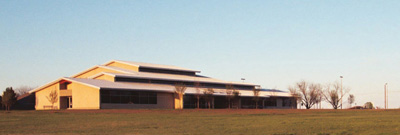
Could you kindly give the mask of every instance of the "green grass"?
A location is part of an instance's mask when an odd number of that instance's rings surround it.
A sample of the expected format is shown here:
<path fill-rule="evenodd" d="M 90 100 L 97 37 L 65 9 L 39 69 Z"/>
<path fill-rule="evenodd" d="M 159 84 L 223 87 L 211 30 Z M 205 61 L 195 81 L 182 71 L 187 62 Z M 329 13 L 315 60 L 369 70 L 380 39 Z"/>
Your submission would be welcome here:
<path fill-rule="evenodd" d="M 0 134 L 212 134 L 299 134 L 316 134 L 320 135 L 333 134 L 400 134 L 400 110 L 389 110 L 385 111 L 381 110 L 94 110 L 92 111 L 12 111 L 10 112 L 0 111 Z"/>

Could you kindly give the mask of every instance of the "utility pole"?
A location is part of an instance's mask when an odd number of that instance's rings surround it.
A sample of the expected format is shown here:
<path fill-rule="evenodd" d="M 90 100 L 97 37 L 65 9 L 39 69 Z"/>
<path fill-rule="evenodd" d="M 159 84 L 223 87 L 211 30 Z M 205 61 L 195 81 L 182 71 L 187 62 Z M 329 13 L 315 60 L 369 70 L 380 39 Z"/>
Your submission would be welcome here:
<path fill-rule="evenodd" d="M 343 106 L 342 100 L 343 96 L 343 76 L 340 76 L 341 80 L 341 96 L 340 100 L 341 104 L 341 109 L 344 109 L 342 108 Z"/>

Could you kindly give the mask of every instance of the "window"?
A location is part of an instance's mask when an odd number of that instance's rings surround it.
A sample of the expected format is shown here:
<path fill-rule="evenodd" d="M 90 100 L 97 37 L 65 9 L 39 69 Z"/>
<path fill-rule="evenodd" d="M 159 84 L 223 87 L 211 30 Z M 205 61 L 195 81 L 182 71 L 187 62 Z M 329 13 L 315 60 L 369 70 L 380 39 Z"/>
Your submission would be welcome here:
<path fill-rule="evenodd" d="M 157 93 L 149 93 L 148 97 L 149 95 L 149 104 L 157 104 Z"/>
<path fill-rule="evenodd" d="M 267 98 L 269 99 L 265 100 L 265 105 L 268 106 L 277 106 L 277 102 L 275 101 L 278 99 L 271 97 L 273 98 Z"/>
<path fill-rule="evenodd" d="M 139 102 L 140 100 L 139 104 L 148 104 L 148 98 L 149 100 L 148 93 L 146 92 L 140 92 L 139 95 Z"/>
<path fill-rule="evenodd" d="M 105 103 L 122 104 L 157 104 L 157 93 L 155 92 L 134 91 L 133 91 L 113 90 L 102 90 L 100 91 L 101 97 L 101 103 Z"/>
<path fill-rule="evenodd" d="M 166 69 L 152 68 L 143 67 L 139 67 L 139 71 L 142 72 L 160 73 L 173 74 L 182 75 L 186 75 L 195 76 L 195 72 L 188 71 L 184 71 L 170 70 Z"/>
<path fill-rule="evenodd" d="M 292 106 L 292 99 L 290 98 L 283 98 L 283 103 L 284 101 L 283 106 L 287 106 L 288 107 Z"/>
<path fill-rule="evenodd" d="M 101 102 L 104 103 L 102 102 L 106 103 L 110 103 L 110 98 L 109 91 L 101 91 Z"/>
<path fill-rule="evenodd" d="M 120 96 L 121 100 L 120 98 L 122 104 L 126 104 L 130 103 L 130 93 L 131 95 L 130 91 L 122 91 L 120 92 Z"/>

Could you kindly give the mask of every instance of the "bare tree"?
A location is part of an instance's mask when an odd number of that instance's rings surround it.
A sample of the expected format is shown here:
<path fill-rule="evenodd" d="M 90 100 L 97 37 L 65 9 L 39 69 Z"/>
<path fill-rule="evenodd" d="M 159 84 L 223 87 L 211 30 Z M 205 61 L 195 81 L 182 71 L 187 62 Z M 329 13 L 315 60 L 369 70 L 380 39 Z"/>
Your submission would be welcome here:
<path fill-rule="evenodd" d="M 29 93 L 30 90 L 34 89 L 34 87 L 26 86 L 27 85 L 23 85 L 18 87 L 15 89 L 16 94 L 19 96 Z"/>
<path fill-rule="evenodd" d="M 214 89 L 212 88 L 208 88 L 204 90 L 204 99 L 206 100 L 209 110 L 211 107 L 211 103 L 213 99 Z"/>
<path fill-rule="evenodd" d="M 324 99 L 323 96 L 323 92 L 321 89 L 319 92 L 319 97 L 316 101 L 317 108 L 316 106 L 317 109 L 321 109 L 321 104 Z"/>
<path fill-rule="evenodd" d="M 228 101 L 228 108 L 231 109 L 231 100 L 234 98 L 235 94 L 234 96 L 235 89 L 232 84 L 228 84 L 227 86 L 226 84 L 226 95 L 227 93 L 226 97 Z"/>
<path fill-rule="evenodd" d="M 197 109 L 201 108 L 200 107 L 199 105 L 200 105 L 201 92 L 200 88 L 201 86 L 199 82 L 195 82 L 194 85 L 196 90 L 195 97 L 197 100 Z"/>
<path fill-rule="evenodd" d="M 58 94 L 56 90 L 54 90 L 50 92 L 48 97 L 47 95 L 46 97 L 51 104 L 52 104 L 52 108 L 54 109 L 54 105 L 57 101 L 58 103 Z"/>
<path fill-rule="evenodd" d="M 295 102 L 300 105 L 302 105 L 302 96 L 301 95 L 295 87 L 289 86 L 289 88 L 288 88 L 290 93 L 293 97 L 294 101 L 292 102 Z"/>
<path fill-rule="evenodd" d="M 328 84 L 326 87 L 324 92 L 323 93 L 323 94 L 325 101 L 329 103 L 333 108 L 334 109 L 340 108 L 342 105 L 341 101 L 345 94 L 349 92 L 349 89 L 345 88 L 345 93 L 342 94 L 344 95 L 340 95 L 341 91 L 341 84 L 337 82 L 336 82 L 332 85 Z"/>
<path fill-rule="evenodd" d="M 305 109 L 310 109 L 312 106 L 319 102 L 320 97 L 322 88 L 320 84 L 309 83 L 305 81 L 301 81 L 297 83 L 293 87 L 289 86 L 289 89 L 293 95 L 295 95 L 300 104 L 305 106 L 307 108 Z"/>
<path fill-rule="evenodd" d="M 187 88 L 183 83 L 176 83 L 175 86 L 175 98 L 179 100 L 180 104 L 179 102 L 179 109 L 183 109 L 182 102 L 183 104 L 183 96 Z"/>
<path fill-rule="evenodd" d="M 352 106 L 352 105 L 355 101 L 355 96 L 352 94 L 350 94 L 348 98 L 348 102 L 350 105 L 351 108 Z"/>
<path fill-rule="evenodd" d="M 253 99 L 255 102 L 255 108 L 258 109 L 258 104 L 259 98 L 260 100 L 259 94 L 261 90 L 260 88 L 253 88 L 253 95 L 254 95 Z"/>

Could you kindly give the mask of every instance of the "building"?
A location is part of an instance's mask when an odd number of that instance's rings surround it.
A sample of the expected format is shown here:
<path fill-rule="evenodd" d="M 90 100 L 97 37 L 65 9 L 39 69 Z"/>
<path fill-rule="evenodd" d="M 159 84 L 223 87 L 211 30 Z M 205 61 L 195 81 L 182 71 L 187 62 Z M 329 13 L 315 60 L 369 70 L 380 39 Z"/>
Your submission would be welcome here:
<path fill-rule="evenodd" d="M 29 92 L 35 96 L 35 110 L 54 109 L 102 109 L 137 108 L 177 109 L 185 108 L 197 108 L 197 104 L 202 108 L 206 108 L 209 100 L 211 108 L 228 108 L 230 102 L 230 106 L 234 108 L 255 108 L 255 104 L 253 90 L 259 86 L 251 83 L 235 82 L 225 81 L 199 75 L 200 71 L 173 66 L 134 62 L 117 60 L 113 60 L 102 65 L 97 65 L 70 77 L 62 77 Z M 262 89 L 259 94 L 258 108 L 296 108 L 296 102 L 291 94 L 282 91 Z M 238 96 L 228 102 L 226 90 L 227 86 L 230 86 L 240 93 Z M 178 83 L 187 87 L 182 99 L 175 94 L 175 87 Z M 203 97 L 204 90 L 212 88 L 215 91 L 210 95 L 211 99 Z M 51 92 L 56 93 L 57 100 L 53 103 L 49 101 Z M 202 96 L 197 103 L 196 94 Z"/>

